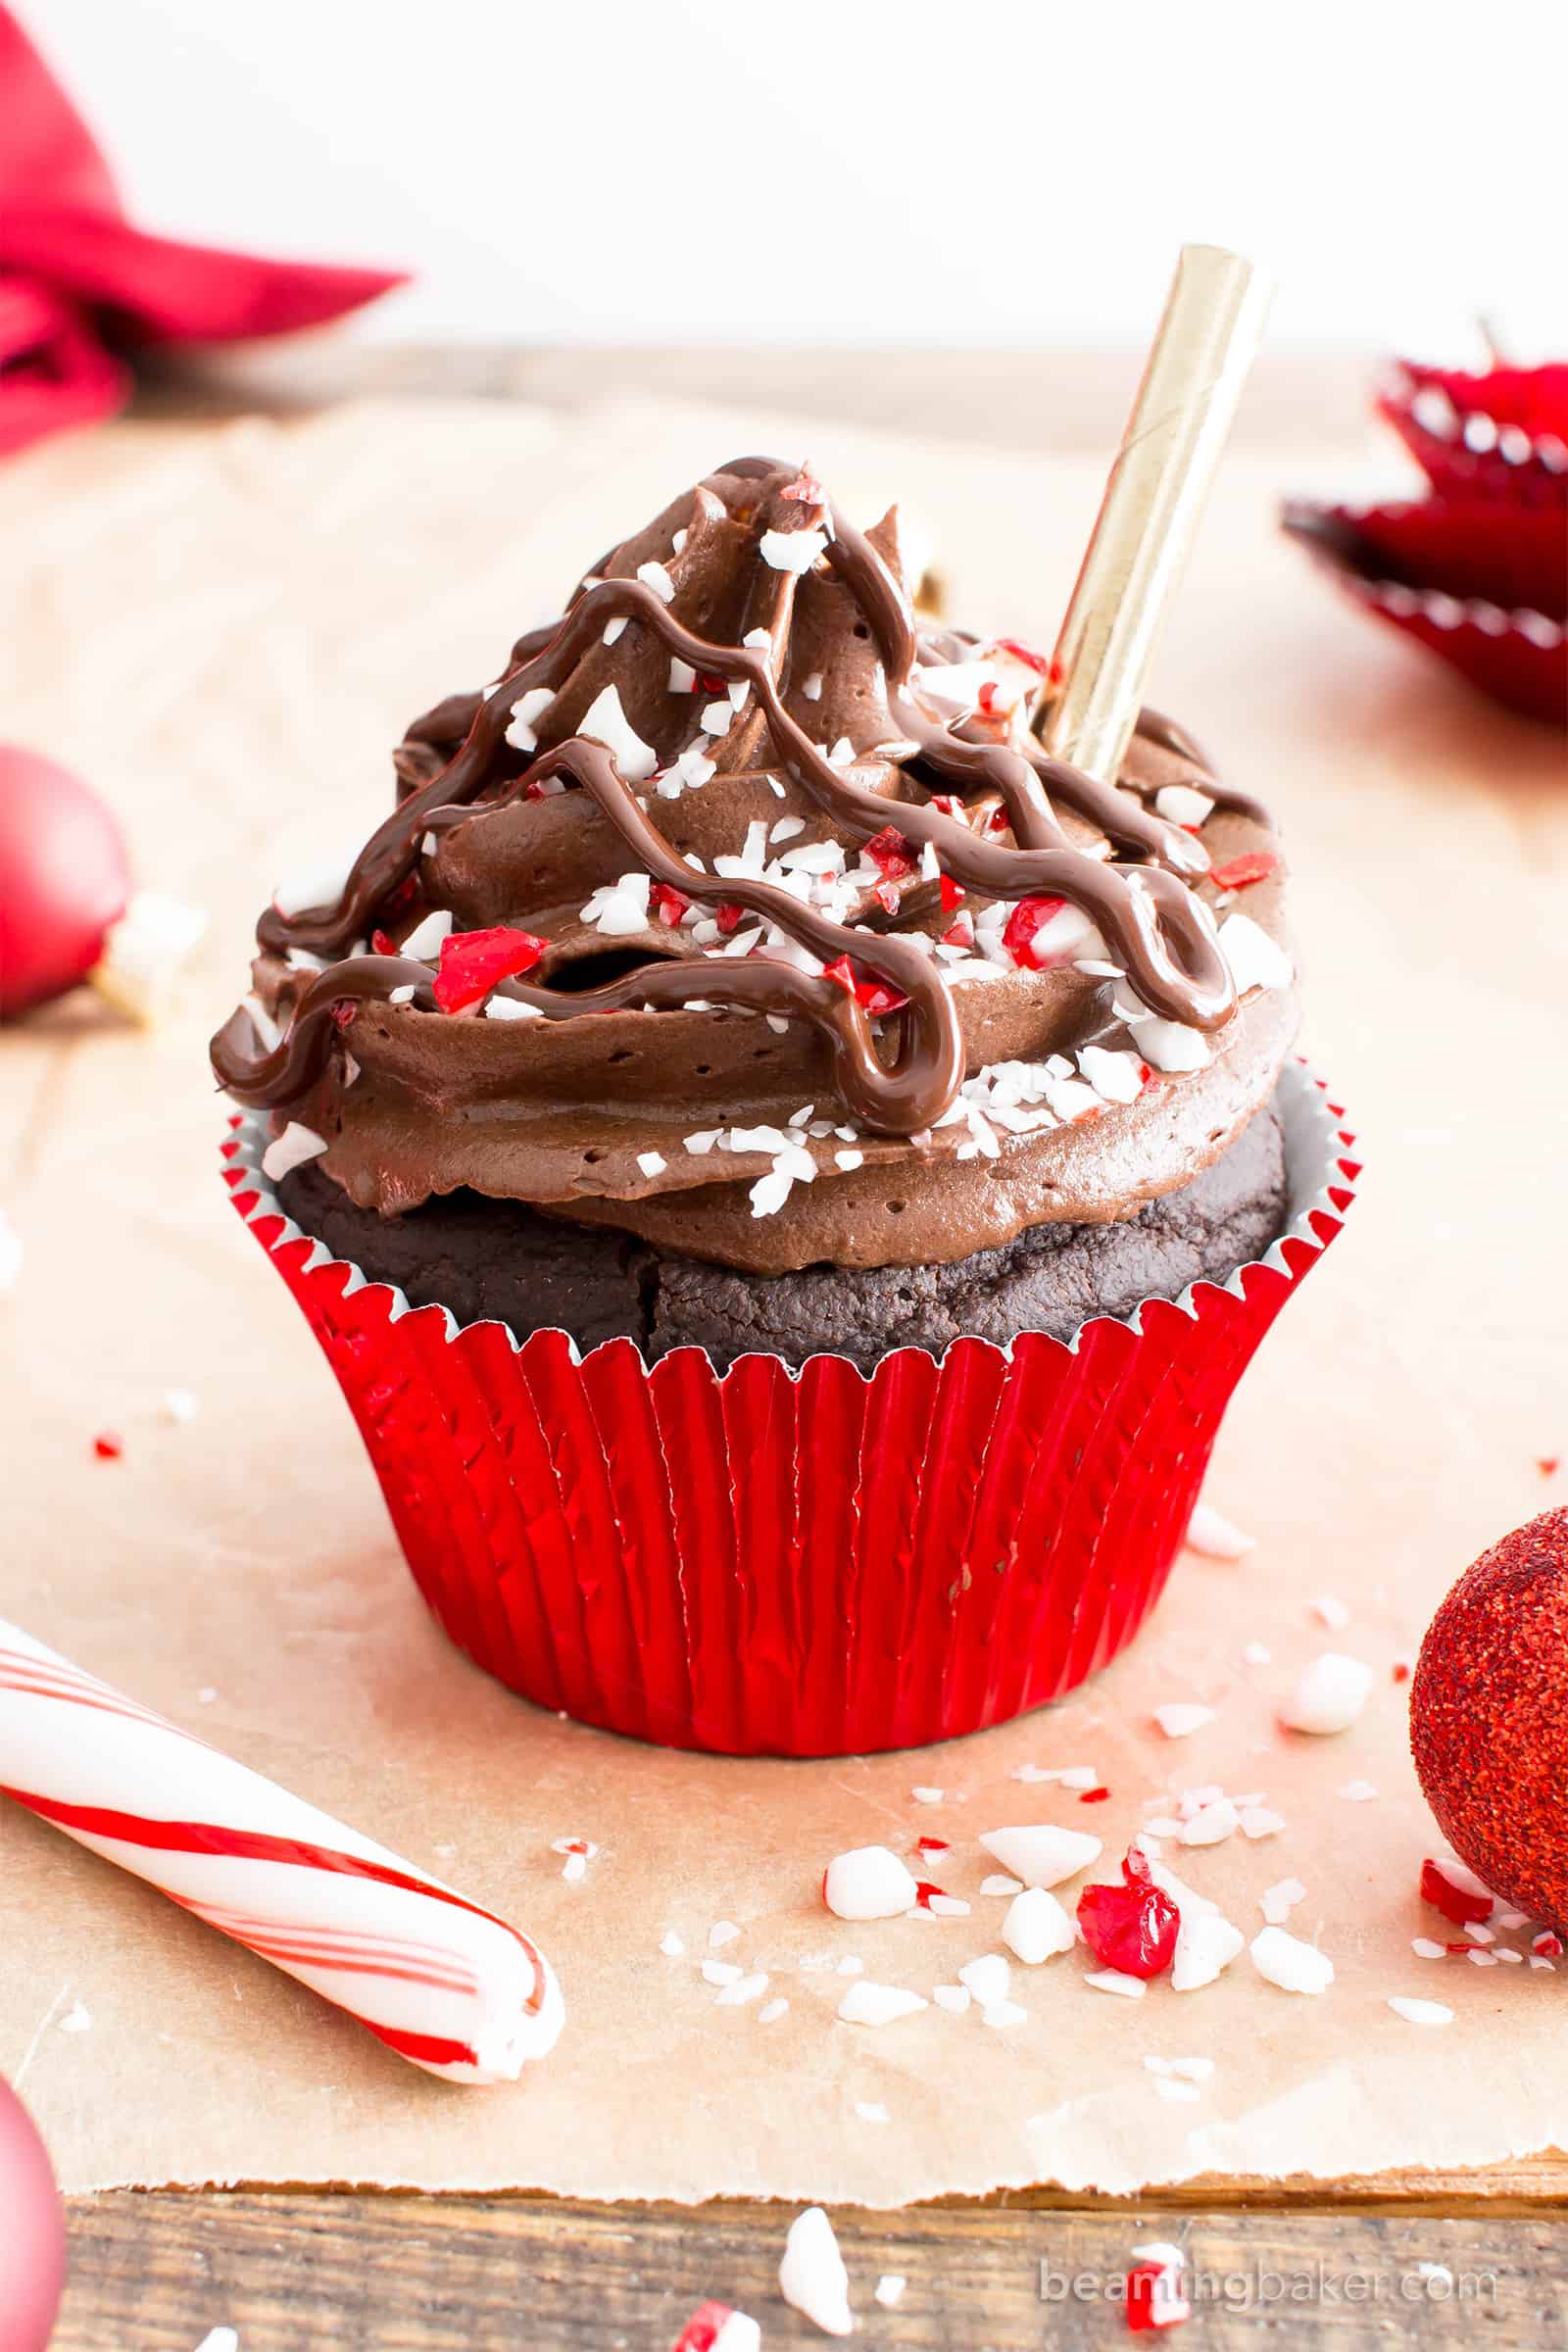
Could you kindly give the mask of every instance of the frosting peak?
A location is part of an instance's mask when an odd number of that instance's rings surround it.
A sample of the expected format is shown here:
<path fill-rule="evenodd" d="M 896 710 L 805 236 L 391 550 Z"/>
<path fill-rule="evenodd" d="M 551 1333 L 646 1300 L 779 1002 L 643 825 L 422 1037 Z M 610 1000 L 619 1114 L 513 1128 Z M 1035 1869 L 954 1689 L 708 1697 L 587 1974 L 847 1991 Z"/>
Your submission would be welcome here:
<path fill-rule="evenodd" d="M 1047 758 L 1026 726 L 1040 657 L 938 628 L 911 613 L 896 511 L 861 535 L 802 467 L 751 457 L 724 465 L 583 575 L 559 621 L 520 640 L 494 687 L 446 701 L 415 722 L 396 758 L 400 799 L 329 903 L 275 902 L 259 924 L 261 1023 L 242 1008 L 214 1041 L 214 1067 L 239 1100 L 288 1108 L 332 1140 L 328 1170 L 388 1210 L 462 1183 L 568 1209 L 724 1187 L 752 1170 L 801 1183 L 973 1142 L 972 1085 L 1003 1062 L 1037 1073 L 1023 1090 L 1037 1135 L 1140 1094 L 1151 1062 L 1200 1069 L 1241 1022 L 1238 982 L 1212 911 L 1205 817 L 1266 839 L 1261 810 L 1217 785 L 1184 736 L 1149 717 L 1121 786 L 1103 786 Z M 500 929 L 527 946 L 485 950 L 504 977 L 458 1002 L 437 983 L 468 933 Z M 1083 1053 L 1098 1054 L 1104 1096 L 1083 1076 Z"/>

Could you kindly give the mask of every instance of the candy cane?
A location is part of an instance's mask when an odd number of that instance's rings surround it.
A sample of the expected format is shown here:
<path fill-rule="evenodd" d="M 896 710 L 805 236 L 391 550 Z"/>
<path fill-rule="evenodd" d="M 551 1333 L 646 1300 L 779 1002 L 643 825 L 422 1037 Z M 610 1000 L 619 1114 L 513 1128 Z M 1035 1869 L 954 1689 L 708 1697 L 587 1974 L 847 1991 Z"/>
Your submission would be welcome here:
<path fill-rule="evenodd" d="M 396 2052 L 431 2073 L 462 2083 L 512 2081 L 554 2046 L 564 2022 L 563 2001 L 550 1966 L 527 1937 L 394 1855 L 74 1666 L 4 1620 L 0 1620 L 0 1790 L 96 1852 L 160 1888 L 174 1901 L 347 2011 Z"/>

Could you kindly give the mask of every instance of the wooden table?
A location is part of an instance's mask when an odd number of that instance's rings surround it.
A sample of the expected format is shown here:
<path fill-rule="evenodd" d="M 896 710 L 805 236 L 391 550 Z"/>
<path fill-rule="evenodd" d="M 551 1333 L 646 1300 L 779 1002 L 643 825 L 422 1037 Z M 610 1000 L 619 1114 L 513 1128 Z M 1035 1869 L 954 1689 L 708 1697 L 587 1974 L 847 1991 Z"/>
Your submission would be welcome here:
<path fill-rule="evenodd" d="M 243 2190 L 223 2194 L 123 2193 L 71 2200 L 72 2274 L 56 2352 L 181 2352 L 219 2324 L 237 2328 L 243 2352 L 663 2352 L 695 2306 L 710 2294 L 754 2313 L 769 2352 L 827 2340 L 778 2299 L 776 2266 L 792 2209 L 763 2204 L 611 2206 L 531 2196 L 482 2198 Z M 1203 2284 L 1192 2343 L 1275 2346 L 1543 2345 L 1568 2340 L 1568 2158 L 1547 2154 L 1474 2174 L 1280 2183 L 1213 2182 L 1123 2203 L 1045 2192 L 835 2216 L 868 2342 L 930 2352 L 1001 2352 L 1119 2342 L 1124 2317 L 1104 2296 L 1142 2239 L 1181 2239 Z M 1130 402 L 1138 364 L 1132 354 L 908 353 L 686 351 L 609 352 L 380 350 L 322 341 L 152 379 L 142 397 L 149 414 L 179 415 L 306 406 L 357 392 L 466 393 L 579 407 L 603 388 L 786 406 L 795 412 L 1025 449 L 1108 446 Z M 1369 365 L 1351 357 L 1311 362 L 1286 355 L 1263 360 L 1244 403 L 1237 438 L 1254 448 L 1356 445 Z M 869 2289 L 885 2271 L 908 2278 L 901 2307 L 878 2310 Z M 1420 2264 L 1442 2265 L 1453 2281 L 1421 2276 Z"/>

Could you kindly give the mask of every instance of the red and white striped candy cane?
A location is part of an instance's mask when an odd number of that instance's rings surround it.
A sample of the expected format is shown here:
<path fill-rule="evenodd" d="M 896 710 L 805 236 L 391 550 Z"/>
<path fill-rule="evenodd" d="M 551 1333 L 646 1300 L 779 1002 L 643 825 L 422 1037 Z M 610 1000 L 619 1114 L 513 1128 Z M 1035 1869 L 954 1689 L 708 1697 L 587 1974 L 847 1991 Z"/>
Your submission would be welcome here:
<path fill-rule="evenodd" d="M 562 1998 L 550 1966 L 526 1936 L 379 1846 L 70 1663 L 10 1623 L 0 1619 L 0 1790 L 94 1851 L 161 1888 L 177 1903 L 347 2011 L 401 2056 L 447 2080 L 477 2084 L 511 2080 L 553 2047 L 564 2020 Z"/>

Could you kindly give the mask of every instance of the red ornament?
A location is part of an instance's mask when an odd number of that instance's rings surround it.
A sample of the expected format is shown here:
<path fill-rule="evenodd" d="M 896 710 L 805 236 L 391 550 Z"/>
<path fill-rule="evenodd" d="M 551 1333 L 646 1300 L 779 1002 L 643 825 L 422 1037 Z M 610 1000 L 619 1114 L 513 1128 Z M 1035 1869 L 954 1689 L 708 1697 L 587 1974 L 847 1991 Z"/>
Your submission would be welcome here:
<path fill-rule="evenodd" d="M 1568 1818 L 1561 1793 L 1568 1783 L 1568 1507 L 1544 1513 L 1498 1543 L 1466 1570 L 1438 1610 L 1424 1641 L 1411 1685 L 1411 1743 L 1418 1775 L 1437 1821 L 1455 1852 L 1495 1895 L 1559 1933 L 1568 1932 Z"/>
<path fill-rule="evenodd" d="M 1020 967 L 1031 970 L 1043 970 L 1058 959 L 1036 952 L 1034 944 L 1037 935 L 1066 905 L 1066 901 L 1058 897 L 1033 897 L 1020 900 L 1013 908 L 1004 932 L 1004 943 Z"/>
<path fill-rule="evenodd" d="M 0 2080 L 0 2341 L 8 2352 L 43 2352 L 53 2330 L 66 2276 L 66 2240 L 64 2208 L 41 2138 L 18 2096 Z"/>
<path fill-rule="evenodd" d="M 1496 368 L 1479 376 L 1401 363 L 1395 384 L 1378 402 L 1379 413 L 1396 428 L 1429 478 L 1428 498 L 1365 508 L 1292 503 L 1285 511 L 1286 525 L 1361 604 L 1448 662 L 1484 691 L 1521 713 L 1561 726 L 1568 716 L 1568 364 L 1530 368 Z"/>
<path fill-rule="evenodd" d="M 1153 1883 L 1148 1859 L 1138 1847 L 1131 1847 L 1122 1861 L 1122 1886 L 1097 1884 L 1084 1888 L 1077 1907 L 1077 1922 L 1091 1950 L 1103 1965 L 1121 1973 L 1147 1979 L 1161 1973 L 1172 1960 L 1181 1920 L 1174 1899 Z"/>
<path fill-rule="evenodd" d="M 109 929 L 124 911 L 130 890 L 129 868 L 120 827 L 100 798 L 81 780 L 44 757 L 16 747 L 0 747 L 0 1019 L 55 999 L 81 981 L 100 959 Z"/>
<path fill-rule="evenodd" d="M 441 942 L 439 969 L 432 989 L 441 1011 L 455 1015 L 484 998 L 502 980 L 532 968 L 541 958 L 549 943 L 534 935 L 506 925 L 471 932 L 450 934 Z"/>

